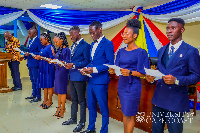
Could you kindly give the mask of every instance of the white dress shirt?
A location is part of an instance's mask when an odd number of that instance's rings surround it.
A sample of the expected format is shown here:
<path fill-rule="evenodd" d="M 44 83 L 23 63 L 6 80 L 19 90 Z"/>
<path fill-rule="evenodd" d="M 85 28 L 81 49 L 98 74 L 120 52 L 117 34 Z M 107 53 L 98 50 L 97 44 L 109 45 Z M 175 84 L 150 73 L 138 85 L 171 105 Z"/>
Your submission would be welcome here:
<path fill-rule="evenodd" d="M 95 43 L 94 43 L 91 54 L 92 60 L 93 60 L 94 55 L 99 43 L 100 43 L 104 36 L 104 35 L 98 39 L 97 38 L 97 42 Z M 93 67 L 93 73 L 98 73 L 98 71 L 96 67 Z"/>
<path fill-rule="evenodd" d="M 37 36 L 35 37 L 34 37 L 29 45 L 29 48 L 30 46 L 34 41 Z"/>
<path fill-rule="evenodd" d="M 178 48 L 179 48 L 183 41 L 182 39 L 181 41 L 180 41 L 177 43 L 173 45 L 170 43 L 172 42 L 170 42 L 168 54 L 170 54 L 171 48 L 172 45 L 174 48 L 174 54 L 175 52 Z"/>

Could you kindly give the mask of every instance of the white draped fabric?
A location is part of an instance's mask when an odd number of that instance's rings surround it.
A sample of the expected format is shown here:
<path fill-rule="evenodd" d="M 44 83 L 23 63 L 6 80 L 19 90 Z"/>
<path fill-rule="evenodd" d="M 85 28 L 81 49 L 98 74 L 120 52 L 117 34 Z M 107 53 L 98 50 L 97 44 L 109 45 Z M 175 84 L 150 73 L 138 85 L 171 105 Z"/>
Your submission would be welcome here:
<path fill-rule="evenodd" d="M 17 20 L 17 25 L 19 28 L 23 36 L 28 36 L 28 31 L 25 26 L 23 22 L 21 20 Z"/>
<path fill-rule="evenodd" d="M 1 15 L 0 16 L 0 26 L 8 23 L 16 19 L 22 15 L 25 11 L 24 9 L 24 11 L 20 11 L 7 14 Z"/>
<path fill-rule="evenodd" d="M 73 26 L 69 25 L 57 25 L 43 20 L 38 17 L 31 12 L 29 11 L 27 11 L 28 14 L 31 19 L 36 23 L 42 27 L 50 31 L 55 33 L 64 32 L 68 35 L 69 33 L 69 29 Z M 105 29 L 103 30 L 108 29 L 121 23 L 127 20 L 133 16 L 134 14 L 135 13 L 131 13 L 131 14 L 123 16 L 123 17 L 109 21 L 110 22 L 103 22 L 103 27 L 101 28 Z M 79 25 L 79 27 L 82 35 L 83 34 L 88 34 L 89 32 L 89 25 Z"/>
<path fill-rule="evenodd" d="M 159 15 L 150 15 L 142 13 L 142 15 L 151 20 L 154 21 L 163 23 L 167 23 L 169 19 L 173 17 L 177 17 L 181 18 L 185 20 L 185 23 L 189 23 L 197 21 L 200 21 L 200 3 L 196 4 L 187 8 L 185 8 L 181 10 L 171 13 Z"/>

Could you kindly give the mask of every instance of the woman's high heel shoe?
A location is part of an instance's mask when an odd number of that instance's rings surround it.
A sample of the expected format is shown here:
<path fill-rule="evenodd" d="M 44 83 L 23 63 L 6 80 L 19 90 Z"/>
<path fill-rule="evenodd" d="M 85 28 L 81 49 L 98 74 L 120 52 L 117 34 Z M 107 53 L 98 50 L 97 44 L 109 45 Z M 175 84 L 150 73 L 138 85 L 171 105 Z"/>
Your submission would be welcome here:
<path fill-rule="evenodd" d="M 52 116 L 58 116 L 60 112 L 60 108 L 62 107 L 56 107 L 57 109 L 56 113 Z"/>
<path fill-rule="evenodd" d="M 57 117 L 57 119 L 63 118 L 64 116 L 65 111 L 66 113 L 66 108 L 62 109 L 60 109 L 60 113 Z"/>
<path fill-rule="evenodd" d="M 45 105 L 44 102 L 38 107 L 42 107 L 42 109 Z"/>
<path fill-rule="evenodd" d="M 47 109 L 53 105 L 53 101 L 48 107 L 46 103 L 43 107 L 43 109 Z"/>

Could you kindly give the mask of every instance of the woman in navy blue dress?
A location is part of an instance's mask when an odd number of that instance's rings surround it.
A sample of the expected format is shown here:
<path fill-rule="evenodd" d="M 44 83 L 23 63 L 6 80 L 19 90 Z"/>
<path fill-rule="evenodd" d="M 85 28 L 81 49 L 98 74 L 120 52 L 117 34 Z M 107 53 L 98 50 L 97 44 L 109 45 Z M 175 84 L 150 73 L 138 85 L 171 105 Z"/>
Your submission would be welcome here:
<path fill-rule="evenodd" d="M 44 45 L 44 48 L 40 51 L 39 55 L 36 56 L 35 59 L 40 60 L 39 65 L 39 70 L 37 86 L 44 89 L 44 100 L 42 104 L 40 105 L 44 108 L 42 109 L 47 109 L 53 104 L 52 99 L 53 92 L 54 82 L 55 73 L 54 64 L 49 64 L 49 61 L 41 58 L 41 57 L 45 57 L 51 60 L 52 59 L 54 59 L 54 49 L 52 45 L 51 44 L 51 40 L 50 35 L 46 33 L 42 33 L 40 37 L 40 42 L 41 40 L 42 45 Z"/>
<path fill-rule="evenodd" d="M 145 77 L 144 65 L 148 69 L 150 66 L 148 55 L 146 51 L 146 50 L 140 48 L 135 44 L 135 40 L 136 40 L 139 33 L 139 29 L 141 28 L 141 24 L 139 20 L 135 19 L 134 19 L 127 21 L 127 26 L 124 31 L 122 35 L 124 42 L 124 43 L 128 44 L 128 47 L 120 49 L 117 54 L 115 62 L 115 65 L 120 67 L 121 68 L 121 74 L 123 74 L 119 76 L 118 87 L 118 92 L 120 100 L 121 108 L 121 109 L 123 113 L 124 133 L 132 133 L 134 128 L 135 123 L 134 116 L 137 115 L 141 93 L 142 86 L 141 82 L 140 77 Z M 114 69 L 109 69 L 110 74 L 115 74 Z"/>
<path fill-rule="evenodd" d="M 54 116 L 57 116 L 58 119 L 63 117 L 66 110 L 65 107 L 66 97 L 68 81 L 69 70 L 64 67 L 65 66 L 60 66 L 57 64 L 56 63 L 55 78 L 55 85 L 54 90 L 58 95 L 58 105 L 56 113 L 55 112 Z M 70 49 L 68 48 L 68 44 L 66 36 L 64 32 L 59 32 L 61 33 L 56 34 L 53 40 L 56 46 L 59 48 L 55 56 L 55 59 L 57 59 L 63 62 L 69 62 L 71 54 L 70 53 Z"/>

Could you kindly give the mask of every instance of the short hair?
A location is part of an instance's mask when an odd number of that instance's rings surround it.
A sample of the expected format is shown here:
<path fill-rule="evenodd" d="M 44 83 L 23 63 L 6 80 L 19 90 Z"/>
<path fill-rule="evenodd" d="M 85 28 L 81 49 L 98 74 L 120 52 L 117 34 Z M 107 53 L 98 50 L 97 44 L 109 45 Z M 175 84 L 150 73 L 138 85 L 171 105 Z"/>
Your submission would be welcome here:
<path fill-rule="evenodd" d="M 128 20 L 126 24 L 128 28 L 132 28 L 133 30 L 133 34 L 135 34 L 139 35 L 139 29 L 141 29 L 141 22 L 137 19 L 130 19 L 132 20 Z"/>
<path fill-rule="evenodd" d="M 71 27 L 69 31 L 74 30 L 78 31 L 79 32 L 80 32 L 80 28 L 78 26 L 74 26 L 72 27 Z"/>
<path fill-rule="evenodd" d="M 102 26 L 101 22 L 97 21 L 93 21 L 89 26 L 90 27 L 91 26 L 95 26 L 95 29 L 100 28 L 102 28 Z"/>
<path fill-rule="evenodd" d="M 168 22 L 174 21 L 183 25 L 184 27 L 185 25 L 185 21 L 181 18 L 172 18 L 167 22 L 170 23 Z"/>

